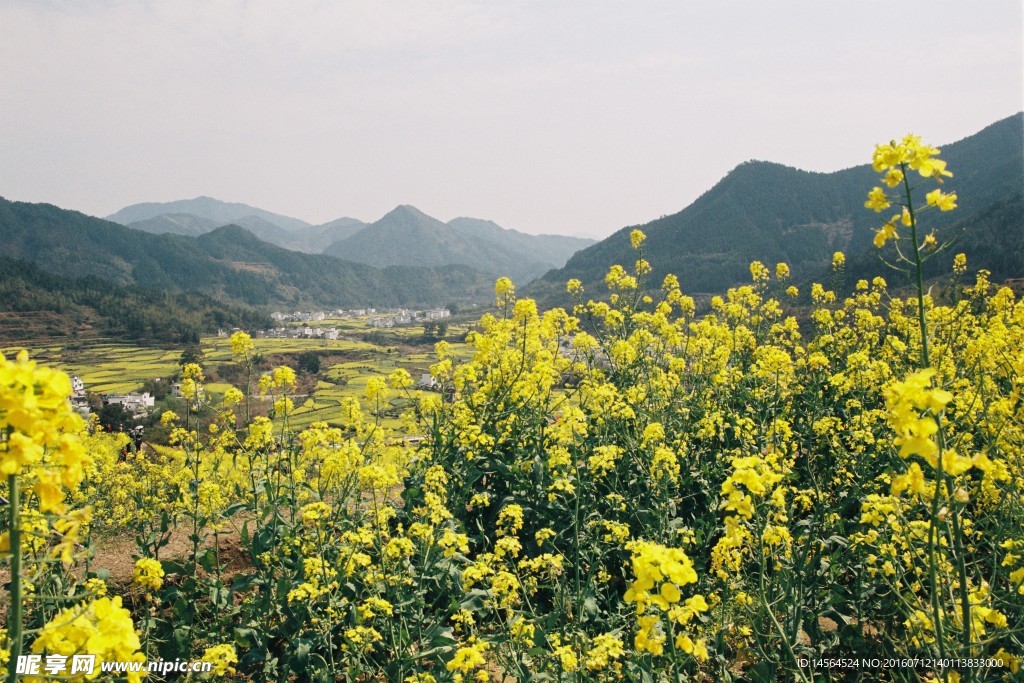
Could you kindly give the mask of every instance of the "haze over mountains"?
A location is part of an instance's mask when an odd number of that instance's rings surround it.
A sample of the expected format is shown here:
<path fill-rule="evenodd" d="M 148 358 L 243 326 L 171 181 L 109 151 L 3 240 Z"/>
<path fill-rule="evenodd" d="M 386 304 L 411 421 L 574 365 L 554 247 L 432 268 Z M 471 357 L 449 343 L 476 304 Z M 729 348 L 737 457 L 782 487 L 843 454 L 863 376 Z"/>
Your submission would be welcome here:
<path fill-rule="evenodd" d="M 199 236 L 227 224 L 242 226 L 262 240 L 286 249 L 311 253 L 324 253 L 348 260 L 378 267 L 467 265 L 495 276 L 509 276 L 522 284 L 564 264 L 573 253 L 595 242 L 591 239 L 550 235 L 536 236 L 502 228 L 491 221 L 469 218 L 457 218 L 446 224 L 410 206 L 401 205 L 371 225 L 347 216 L 318 226 L 243 204 L 223 202 L 209 197 L 195 199 L 131 205 L 106 218 L 135 229 L 158 234 L 168 233 Z"/>
<path fill-rule="evenodd" d="M 448 302 L 483 302 L 491 299 L 495 275 L 511 275 L 521 284 L 555 264 L 566 263 L 524 288 L 546 304 L 565 304 L 565 281 L 579 277 L 591 297 L 605 296 L 604 275 L 613 263 L 629 266 L 637 259 L 629 244 L 630 226 L 572 255 L 584 240 L 569 237 L 525 235 L 479 219 L 457 218 L 445 224 L 409 206 L 399 206 L 371 225 L 347 217 L 316 227 L 252 207 L 203 198 L 167 204 L 136 205 L 114 214 L 133 228 L 50 205 L 0 200 L 0 243 L 9 262 L 0 272 L 0 291 L 15 293 L 29 306 L 48 301 L 54 306 L 87 299 L 110 310 L 111 298 L 101 296 L 105 282 L 122 293 L 135 286 L 158 292 L 199 292 L 212 302 L 268 307 L 438 306 Z M 867 164 L 833 173 L 812 173 L 766 161 L 744 162 L 684 210 L 640 226 L 648 235 L 643 254 L 655 268 L 647 283 L 656 288 L 665 273 L 676 273 L 687 293 L 716 293 L 749 279 L 749 262 L 789 262 L 795 282 L 826 278 L 833 252 L 846 252 L 848 281 L 880 274 L 895 282 L 900 276 L 882 265 L 870 239 L 884 217 L 863 208 L 867 190 L 880 181 Z M 958 142 L 942 146 L 942 155 L 955 175 L 946 181 L 946 190 L 958 193 L 959 209 L 948 213 L 930 211 L 921 218 L 926 229 L 936 228 L 940 240 L 956 236 L 958 243 L 929 263 L 930 273 L 948 273 L 952 255 L 965 251 L 970 269 L 989 268 L 995 281 L 1024 275 L 1024 115 L 1018 113 Z M 45 278 L 44 271 L 68 278 L 94 278 L 86 282 L 56 281 L 45 295 L 29 296 Z M 136 298 L 151 320 L 158 319 L 159 297 L 149 292 Z M 326 253 L 305 253 L 270 243 L 271 238 L 322 250 Z M 224 320 L 244 313 L 209 309 L 202 318 Z M 124 327 L 155 327 L 121 316 Z M 180 334 L 193 334 L 197 321 Z M 22 266 L 32 262 L 41 272 Z"/>
<path fill-rule="evenodd" d="M 329 245 L 352 234 L 366 225 L 355 218 L 343 217 L 321 225 L 314 226 L 302 220 L 278 214 L 240 203 L 231 203 L 204 196 L 193 199 L 159 203 L 155 202 L 130 205 L 107 217 L 110 221 L 155 234 L 167 233 L 198 236 L 223 226 L 232 224 L 244 227 L 261 239 L 284 248 L 309 253 L 320 253 Z"/>
<path fill-rule="evenodd" d="M 647 282 L 656 288 L 666 273 L 676 273 L 686 293 L 718 293 L 733 285 L 749 281 L 749 264 L 756 259 L 770 265 L 787 261 L 796 280 L 826 277 L 834 251 L 846 252 L 848 278 L 882 275 L 894 282 L 900 276 L 880 263 L 871 238 L 888 214 L 879 215 L 863 207 L 868 189 L 880 184 L 879 177 L 867 164 L 832 173 L 809 172 L 765 161 L 743 162 L 684 210 L 643 225 L 625 227 L 604 240 L 576 253 L 562 269 L 549 272 L 526 290 L 548 303 L 566 303 L 565 282 L 572 277 L 583 281 L 588 296 L 599 297 L 608 292 L 602 279 L 613 263 L 629 268 L 637 260 L 628 235 L 635 226 L 647 233 L 644 254 L 654 269 Z M 928 264 L 932 273 L 947 272 L 954 253 L 966 252 L 970 269 L 988 268 L 996 280 L 1024 275 L 1024 114 L 1018 113 L 958 142 L 939 146 L 955 177 L 946 179 L 945 190 L 957 192 L 959 208 L 951 212 L 929 211 L 922 219 L 924 227 L 937 229 L 939 239 L 957 236 L 957 246 Z M 924 206 L 922 189 L 916 206 Z"/>
<path fill-rule="evenodd" d="M 525 283 L 565 263 L 572 254 L 593 242 L 582 238 L 544 235 L 536 236 L 504 229 L 490 221 L 468 218 L 457 218 L 446 224 L 425 214 L 414 207 L 405 205 L 396 208 L 377 221 L 352 235 L 329 246 L 323 253 L 379 267 L 394 265 L 441 266 L 451 264 L 464 264 L 492 274 L 509 276 L 518 283 Z"/>
<path fill-rule="evenodd" d="M 192 199 L 158 203 L 156 202 L 135 204 L 124 208 L 106 218 L 111 221 L 126 225 L 134 222 L 146 220 L 165 214 L 189 214 L 210 220 L 219 226 L 237 222 L 241 217 L 254 216 L 287 230 L 295 230 L 308 227 L 310 224 L 298 219 L 285 216 L 240 203 L 229 203 L 209 197 L 203 196 Z"/>
<path fill-rule="evenodd" d="M 397 266 L 381 269 L 328 256 L 290 251 L 261 240 L 246 229 L 233 225 L 221 227 L 197 237 L 174 234 L 152 234 L 46 204 L 30 204 L 0 199 L 0 243 L 5 244 L 5 256 L 33 263 L 47 271 L 68 277 L 96 276 L 114 284 L 177 291 L 200 291 L 221 301 L 259 306 L 292 307 L 313 306 L 338 307 L 438 305 L 448 301 L 478 301 L 487 299 L 494 283 L 491 276 L 462 265 L 433 268 Z"/>

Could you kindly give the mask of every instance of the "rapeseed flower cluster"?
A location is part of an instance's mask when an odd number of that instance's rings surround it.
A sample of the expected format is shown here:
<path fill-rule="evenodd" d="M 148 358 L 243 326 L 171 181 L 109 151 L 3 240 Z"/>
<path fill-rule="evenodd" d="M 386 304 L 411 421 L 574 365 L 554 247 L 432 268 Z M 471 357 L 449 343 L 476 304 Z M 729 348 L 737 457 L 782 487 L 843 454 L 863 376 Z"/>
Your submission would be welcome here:
<path fill-rule="evenodd" d="M 136 561 L 133 573 L 133 580 L 136 584 L 149 591 L 159 590 L 162 586 L 165 573 L 160 562 L 151 558 L 141 558 Z"/>
<path fill-rule="evenodd" d="M 697 582 L 698 578 L 691 561 L 681 549 L 643 541 L 634 541 L 626 545 L 631 554 L 631 564 L 635 579 L 622 597 L 625 603 L 635 603 L 639 627 L 634 640 L 635 647 L 640 651 L 646 651 L 654 655 L 664 655 L 666 639 L 671 636 L 661 619 L 661 615 L 666 616 L 670 624 L 686 627 L 698 615 L 708 610 L 709 606 L 703 595 L 697 594 L 683 600 L 681 588 L 688 584 Z M 695 641 L 686 633 L 681 630 L 675 638 L 675 646 L 685 653 L 705 662 L 709 656 L 705 642 L 701 639 Z"/>
<path fill-rule="evenodd" d="M 227 676 L 235 673 L 234 665 L 238 663 L 237 653 L 231 644 L 219 644 L 206 648 L 201 658 L 201 661 L 211 663 L 213 667 L 210 673 L 214 676 L 219 677 Z"/>
<path fill-rule="evenodd" d="M 68 400 L 72 390 L 70 380 L 66 374 L 37 364 L 29 359 L 27 352 L 22 351 L 12 361 L 0 354 L 0 430 L 5 435 L 0 441 L 0 474 L 6 477 L 22 477 L 38 498 L 38 507 L 43 512 L 62 512 L 66 489 L 76 489 L 92 459 L 82 446 L 79 436 L 85 425 L 81 418 L 71 409 Z"/>
<path fill-rule="evenodd" d="M 95 655 L 97 660 L 94 672 L 98 673 L 102 662 L 145 662 L 145 655 L 140 651 L 141 643 L 129 611 L 123 607 L 121 596 L 97 598 L 85 604 L 60 610 L 42 629 L 32 645 L 32 652 L 68 656 L 86 653 Z M 137 683 L 143 679 L 143 673 L 129 672 L 125 674 L 129 683 Z M 80 675 L 76 680 L 85 680 L 85 675 Z"/>

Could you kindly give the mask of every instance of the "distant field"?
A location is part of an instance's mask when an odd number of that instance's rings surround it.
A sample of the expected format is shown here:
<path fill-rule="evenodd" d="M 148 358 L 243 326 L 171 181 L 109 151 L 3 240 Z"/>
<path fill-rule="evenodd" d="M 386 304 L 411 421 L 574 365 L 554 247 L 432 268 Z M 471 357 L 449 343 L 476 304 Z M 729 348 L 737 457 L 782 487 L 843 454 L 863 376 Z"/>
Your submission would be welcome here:
<path fill-rule="evenodd" d="M 40 362 L 57 367 L 72 375 L 80 376 L 89 390 L 101 393 L 124 393 L 140 388 L 147 379 L 167 376 L 177 371 L 181 351 L 116 343 L 106 339 L 97 339 L 63 347 L 55 346 L 28 350 L 32 358 Z M 15 352 L 15 349 L 3 349 L 5 356 Z"/>
<path fill-rule="evenodd" d="M 436 360 L 431 343 L 421 343 L 423 325 L 381 329 L 367 327 L 369 318 L 323 320 L 309 326 L 334 327 L 348 337 L 356 337 L 373 331 L 378 344 L 351 338 L 335 340 L 313 339 L 254 339 L 257 354 L 265 357 L 284 357 L 279 363 L 295 367 L 298 354 L 314 351 L 333 361 L 323 364 L 311 394 L 304 393 L 294 398 L 296 410 L 293 416 L 293 426 L 301 428 L 315 421 L 333 421 L 339 416 L 339 404 L 348 397 L 363 398 L 367 380 L 372 377 L 385 377 L 399 368 L 407 369 L 416 383 Z M 182 348 L 164 348 L 123 343 L 100 338 L 62 346 L 56 345 L 28 349 L 33 359 L 82 378 L 88 391 L 104 394 L 126 393 L 140 389 L 148 379 L 170 377 L 179 372 Z M 229 337 L 208 337 L 201 340 L 202 362 L 208 369 L 232 362 Z M 448 340 L 456 356 L 464 358 L 469 356 L 466 344 L 454 340 L 463 336 L 468 327 L 451 325 Z M 205 386 L 207 397 L 215 401 L 233 384 L 220 381 L 209 381 Z M 19 346 L 0 349 L 7 357 L 18 352 Z M 397 420 L 385 420 L 385 426 L 397 426 Z"/>

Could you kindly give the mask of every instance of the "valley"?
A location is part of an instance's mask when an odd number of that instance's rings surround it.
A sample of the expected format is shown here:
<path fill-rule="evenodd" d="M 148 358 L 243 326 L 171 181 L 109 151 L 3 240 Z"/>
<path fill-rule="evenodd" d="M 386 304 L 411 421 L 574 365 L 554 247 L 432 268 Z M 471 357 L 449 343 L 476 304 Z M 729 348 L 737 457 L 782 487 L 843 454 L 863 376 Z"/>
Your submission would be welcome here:
<path fill-rule="evenodd" d="M 338 330 L 339 339 L 307 338 L 253 338 L 257 377 L 281 364 L 299 368 L 299 392 L 294 397 L 297 407 L 289 418 L 292 429 L 302 429 L 317 421 L 337 425 L 341 417 L 340 406 L 344 398 L 363 400 L 369 378 L 385 378 L 399 368 L 406 370 L 417 384 L 410 395 L 416 398 L 423 390 L 418 387 L 437 360 L 434 348 L 440 337 L 425 334 L 423 323 L 380 329 L 369 324 L 379 316 L 351 317 L 288 324 L 295 333 L 308 326 Z M 33 359 L 80 378 L 99 405 L 107 394 L 129 394 L 164 383 L 165 391 L 155 408 L 136 422 L 156 427 L 162 410 L 181 410 L 182 401 L 170 393 L 170 385 L 180 381 L 183 357 L 198 361 L 210 379 L 205 385 L 205 401 L 217 407 L 227 389 L 234 387 L 244 388 L 244 379 L 233 368 L 229 336 L 204 336 L 197 345 L 184 346 L 138 345 L 100 335 L 64 345 L 27 346 Z M 468 351 L 463 339 L 473 324 L 463 316 L 447 326 L 444 339 L 455 359 L 466 360 Z M 388 429 L 400 427 L 403 402 L 387 408 L 381 417 Z M 254 400 L 254 414 L 266 414 L 270 404 Z M 302 358 L 316 357 L 315 370 L 303 369 Z M 15 355 L 22 346 L 0 348 L 7 357 Z M 147 433 L 165 442 L 166 434 L 154 429 Z"/>

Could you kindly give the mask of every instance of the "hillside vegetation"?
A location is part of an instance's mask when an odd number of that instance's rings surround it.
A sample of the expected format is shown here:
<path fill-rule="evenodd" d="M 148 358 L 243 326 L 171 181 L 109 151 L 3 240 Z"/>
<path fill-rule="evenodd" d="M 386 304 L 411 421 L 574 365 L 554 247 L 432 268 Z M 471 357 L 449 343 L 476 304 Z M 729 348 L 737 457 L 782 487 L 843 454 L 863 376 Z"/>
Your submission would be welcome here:
<path fill-rule="evenodd" d="M 51 339 L 97 333 L 128 339 L 196 343 L 202 334 L 230 328 L 257 329 L 270 327 L 272 322 L 268 316 L 252 309 L 221 304 L 207 296 L 192 292 L 159 291 L 138 287 L 117 286 L 94 276 L 72 279 L 49 273 L 28 262 L 0 257 L 0 338 L 9 343 L 32 339 Z"/>
<path fill-rule="evenodd" d="M 152 234 L 49 205 L 12 202 L 0 198 L 0 236 L 9 257 L 30 261 L 51 272 L 73 277 L 93 275 L 119 285 L 138 285 L 155 289 L 200 291 L 224 301 L 256 305 L 295 306 L 320 305 L 332 307 L 418 305 L 477 300 L 489 289 L 492 278 L 466 266 L 438 269 L 411 267 L 379 269 L 331 257 L 293 252 L 264 242 L 238 226 L 226 226 L 197 237 L 169 234 Z"/>
<path fill-rule="evenodd" d="M 687 292 L 718 293 L 748 277 L 747 265 L 753 260 L 788 263 L 796 280 L 826 276 L 835 250 L 847 253 L 852 279 L 876 272 L 880 263 L 870 248 L 876 220 L 864 211 L 864 194 L 858 190 L 873 179 L 872 169 L 866 165 L 831 173 L 814 173 L 763 161 L 751 161 L 740 165 L 684 210 L 639 227 L 648 235 L 648 249 L 659 255 L 651 281 L 658 282 L 666 273 L 676 273 Z M 937 215 L 934 227 L 943 235 L 960 234 L 959 250 L 970 253 L 976 267 L 990 268 L 996 278 L 1024 275 L 1024 251 L 1018 248 L 1024 233 L 1024 215 L 1019 210 L 1024 179 L 1024 119 L 1018 113 L 960 141 L 942 147 L 942 153 L 957 174 L 946 183 L 963 197 L 956 215 Z M 528 291 L 550 303 L 564 303 L 566 299 L 562 286 L 568 279 L 578 278 L 589 292 L 601 293 L 605 273 L 612 264 L 631 264 L 629 226 L 573 256 L 562 269 L 551 272 Z M 949 260 L 935 262 L 932 267 L 949 269 Z M 981 231 L 971 229 L 977 222 L 986 225 Z"/>

